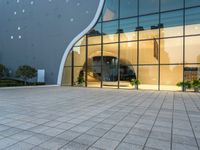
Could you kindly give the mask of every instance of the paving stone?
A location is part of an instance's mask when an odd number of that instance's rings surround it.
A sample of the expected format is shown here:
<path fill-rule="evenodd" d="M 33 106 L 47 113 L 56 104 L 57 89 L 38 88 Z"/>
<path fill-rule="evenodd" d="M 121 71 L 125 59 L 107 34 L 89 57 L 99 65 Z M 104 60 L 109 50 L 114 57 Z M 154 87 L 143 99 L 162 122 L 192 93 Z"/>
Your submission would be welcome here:
<path fill-rule="evenodd" d="M 79 132 L 77 132 L 69 130 L 67 131 L 66 131 L 62 133 L 57 136 L 58 138 L 62 138 L 62 139 L 70 141 L 81 135 L 81 133 Z"/>
<path fill-rule="evenodd" d="M 113 140 L 120 141 L 124 138 L 126 134 L 124 133 L 117 132 L 113 131 L 110 131 L 108 132 L 102 137 L 105 138 Z"/>
<path fill-rule="evenodd" d="M 0 141 L 0 149 L 4 149 L 16 143 L 17 143 L 17 141 L 12 139 L 6 138 L 2 139 Z"/>
<path fill-rule="evenodd" d="M 28 149 L 33 146 L 33 150 L 45 150 L 61 148 L 64 149 L 87 149 L 91 150 L 120 149 L 128 149 L 161 150 L 170 149 L 171 135 L 171 131 L 173 131 L 173 149 L 177 150 L 181 149 L 192 150 L 198 149 L 196 139 L 200 146 L 200 113 L 198 108 L 200 105 L 199 94 L 195 93 L 168 92 L 156 91 L 142 91 L 103 89 L 93 89 L 65 87 L 48 87 L 42 88 L 38 87 L 36 88 L 17 88 L 0 90 L 1 99 L 0 100 L 1 107 L 0 112 L 0 149 L 10 148 L 11 149 Z M 172 114 L 173 116 L 173 129 L 172 128 Z"/>
<path fill-rule="evenodd" d="M 79 144 L 89 145 L 89 146 L 95 143 L 99 138 L 99 137 L 91 135 L 85 134 L 82 135 L 74 140 L 76 142 L 81 143 Z"/>
<path fill-rule="evenodd" d="M 188 145 L 176 143 L 173 143 L 172 146 L 172 150 L 199 150 L 197 149 L 199 148 L 195 147 Z"/>
<path fill-rule="evenodd" d="M 69 142 L 70 141 L 67 141 L 62 139 L 56 138 L 52 138 L 54 139 L 51 139 L 39 145 L 40 147 L 48 149 L 55 150 L 60 148 Z"/>
<path fill-rule="evenodd" d="M 17 143 L 5 149 L 6 150 L 28 150 L 33 148 L 34 147 L 36 146 L 34 145 L 22 142 L 18 142 L 20 143 Z"/>
<path fill-rule="evenodd" d="M 35 145 L 38 145 L 44 142 L 49 140 L 49 139 L 53 138 L 53 137 L 41 134 L 35 134 L 29 138 L 28 138 L 24 140 L 27 144 L 28 143 Z"/>
<path fill-rule="evenodd" d="M 102 138 L 98 140 L 93 146 L 101 149 L 112 150 L 116 148 L 119 143 L 118 141 L 111 140 L 103 138 Z"/>
<path fill-rule="evenodd" d="M 134 135 L 128 134 L 130 135 L 127 135 L 123 141 L 124 142 L 132 144 L 140 145 L 144 145 L 147 139 L 146 137 L 136 136 L 138 135 Z"/>
<path fill-rule="evenodd" d="M 102 136 L 107 132 L 107 130 L 99 128 L 93 128 L 89 130 L 88 129 L 87 134 L 88 134 L 101 137 Z"/>
<path fill-rule="evenodd" d="M 132 144 L 126 143 L 120 143 L 120 144 L 117 148 L 116 150 L 142 150 L 143 148 L 143 146 L 139 145 Z"/>
<path fill-rule="evenodd" d="M 84 150 L 88 149 L 89 146 L 87 145 L 82 144 L 75 142 L 70 142 L 70 143 L 61 148 L 60 150 Z"/>
<path fill-rule="evenodd" d="M 148 139 L 146 145 L 148 147 L 158 149 L 166 150 L 170 150 L 170 142 L 163 141 L 155 139 L 149 138 Z"/>

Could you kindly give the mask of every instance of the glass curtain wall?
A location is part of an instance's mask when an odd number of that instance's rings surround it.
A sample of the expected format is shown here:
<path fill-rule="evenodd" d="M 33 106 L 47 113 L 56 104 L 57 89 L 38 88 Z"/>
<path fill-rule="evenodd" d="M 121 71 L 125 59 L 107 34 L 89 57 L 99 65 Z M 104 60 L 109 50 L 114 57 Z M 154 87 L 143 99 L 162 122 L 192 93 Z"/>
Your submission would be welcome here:
<path fill-rule="evenodd" d="M 141 84 L 137 88 L 141 89 L 160 90 L 180 90 L 180 88 L 175 85 L 179 82 L 189 80 L 200 79 L 200 0 L 113 0 L 106 0 L 102 14 L 97 23 L 90 32 L 77 42 L 72 49 L 66 61 L 63 76 L 63 85 L 83 86 L 88 87 L 133 89 L 136 87 L 131 84 L 131 80 L 138 79 Z"/>

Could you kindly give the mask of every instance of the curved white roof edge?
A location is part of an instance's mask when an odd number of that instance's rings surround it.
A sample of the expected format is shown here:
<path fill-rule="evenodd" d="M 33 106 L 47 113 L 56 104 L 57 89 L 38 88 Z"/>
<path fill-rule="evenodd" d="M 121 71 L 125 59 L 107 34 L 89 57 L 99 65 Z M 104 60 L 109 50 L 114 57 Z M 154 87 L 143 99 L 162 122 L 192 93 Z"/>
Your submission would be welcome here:
<path fill-rule="evenodd" d="M 72 48 L 75 44 L 79 40 L 92 29 L 98 20 L 104 5 L 104 0 L 100 0 L 99 5 L 94 18 L 87 28 L 86 28 L 72 40 L 65 51 L 63 56 L 62 59 L 59 69 L 59 72 L 57 82 L 58 85 L 61 85 L 62 81 L 63 72 L 66 59 L 67 59 L 68 54 Z"/>

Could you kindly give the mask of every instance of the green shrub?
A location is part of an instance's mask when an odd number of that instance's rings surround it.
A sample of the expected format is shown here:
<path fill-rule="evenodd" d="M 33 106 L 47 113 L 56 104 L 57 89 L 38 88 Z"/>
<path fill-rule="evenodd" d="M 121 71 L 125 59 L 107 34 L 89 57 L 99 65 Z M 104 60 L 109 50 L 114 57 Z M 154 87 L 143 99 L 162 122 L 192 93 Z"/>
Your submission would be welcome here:
<path fill-rule="evenodd" d="M 199 92 L 200 86 L 200 80 L 193 80 L 191 86 L 192 84 L 192 88 L 193 87 L 195 92 Z"/>
<path fill-rule="evenodd" d="M 28 80 L 33 78 L 36 77 L 37 73 L 37 70 L 36 69 L 32 67 L 27 65 L 22 65 L 24 66 L 19 66 L 19 67 L 16 72 L 16 76 L 21 78 L 25 81 L 25 85 L 27 85 L 27 82 Z"/>
<path fill-rule="evenodd" d="M 191 89 L 191 82 L 189 81 L 185 81 L 183 82 L 179 82 L 176 84 L 177 86 L 182 88 L 183 92 L 184 91 L 187 89 Z"/>
<path fill-rule="evenodd" d="M 2 64 L 0 64 L 0 79 L 2 79 L 2 78 L 7 76 L 7 68 Z"/>
<path fill-rule="evenodd" d="M 130 82 L 130 83 L 132 86 L 136 85 L 137 86 L 141 84 L 139 80 L 135 79 L 132 79 Z"/>
<path fill-rule="evenodd" d="M 85 81 L 84 76 L 84 72 L 82 71 L 81 70 L 77 79 L 77 81 L 78 85 L 82 85 Z"/>
<path fill-rule="evenodd" d="M 24 82 L 23 81 L 8 79 L 4 79 L 0 80 L 0 87 L 6 87 L 19 86 L 23 86 L 24 84 Z"/>

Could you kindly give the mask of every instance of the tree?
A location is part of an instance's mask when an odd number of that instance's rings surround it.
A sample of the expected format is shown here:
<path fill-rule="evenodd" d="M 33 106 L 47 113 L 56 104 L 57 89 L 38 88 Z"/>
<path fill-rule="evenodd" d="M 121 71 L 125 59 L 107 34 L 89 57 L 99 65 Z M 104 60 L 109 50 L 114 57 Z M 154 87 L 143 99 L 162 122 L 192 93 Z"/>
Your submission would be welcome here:
<path fill-rule="evenodd" d="M 37 73 L 37 70 L 36 69 L 32 67 L 27 65 L 22 65 L 24 66 L 19 66 L 16 72 L 16 76 L 22 78 L 24 81 L 26 86 L 28 80 L 33 78 L 36 77 Z"/>
<path fill-rule="evenodd" d="M 0 79 L 6 76 L 7 74 L 7 68 L 2 64 L 0 64 Z"/>

